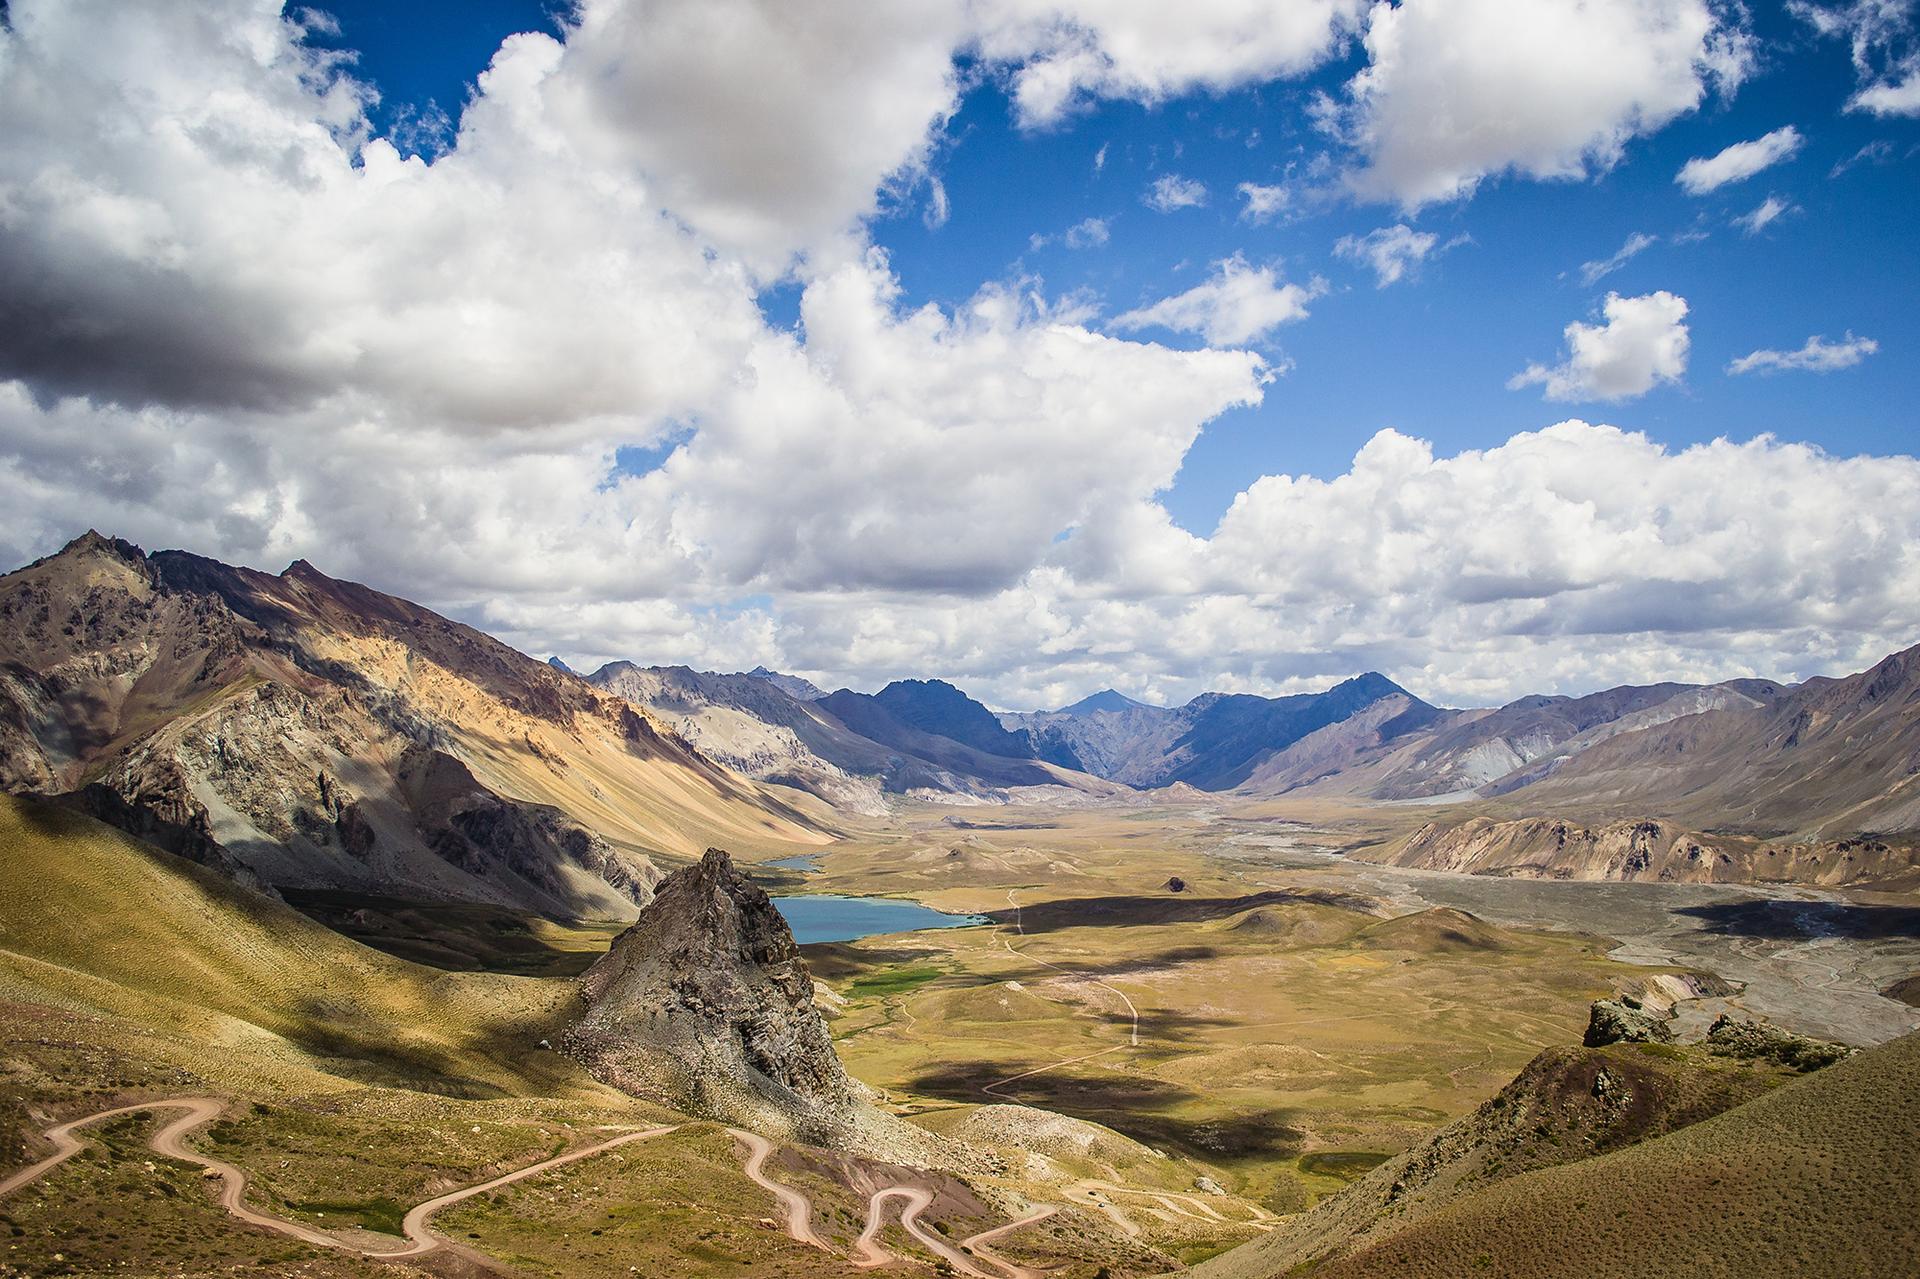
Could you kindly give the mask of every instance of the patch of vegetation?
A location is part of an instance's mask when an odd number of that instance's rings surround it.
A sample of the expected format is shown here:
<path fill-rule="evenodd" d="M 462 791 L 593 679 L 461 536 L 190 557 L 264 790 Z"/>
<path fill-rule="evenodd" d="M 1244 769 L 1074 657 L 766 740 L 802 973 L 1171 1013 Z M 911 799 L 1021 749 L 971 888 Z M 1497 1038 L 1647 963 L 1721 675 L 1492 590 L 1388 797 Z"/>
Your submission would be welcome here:
<path fill-rule="evenodd" d="M 928 966 L 886 969 L 856 978 L 845 988 L 844 995 L 851 1000 L 877 998 L 913 990 L 942 976 L 943 969 Z"/>
<path fill-rule="evenodd" d="M 1301 1156 L 1297 1163 L 1303 1173 L 1337 1178 L 1343 1181 L 1355 1180 L 1392 1156 L 1386 1153 L 1369 1151 L 1318 1151 Z"/>
<path fill-rule="evenodd" d="M 403 1223 L 408 1207 L 386 1196 L 360 1201 L 332 1201 L 324 1200 L 289 1202 L 288 1207 L 300 1212 L 325 1218 L 329 1224 L 338 1224 L 336 1218 L 344 1219 L 351 1224 L 375 1232 L 397 1236 L 404 1235 Z"/>

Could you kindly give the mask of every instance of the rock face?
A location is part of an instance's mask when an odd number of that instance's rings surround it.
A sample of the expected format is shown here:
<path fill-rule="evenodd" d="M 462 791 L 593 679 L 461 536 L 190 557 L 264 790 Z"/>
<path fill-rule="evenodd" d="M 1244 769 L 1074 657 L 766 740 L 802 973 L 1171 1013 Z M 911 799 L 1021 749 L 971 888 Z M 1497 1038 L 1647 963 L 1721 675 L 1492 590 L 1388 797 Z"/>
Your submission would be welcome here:
<path fill-rule="evenodd" d="M 171 550 L 154 553 L 90 532 L 54 555 L 0 578 L 0 790 L 39 793 L 250 885 L 353 890 L 416 899 L 484 901 L 560 917 L 633 918 L 659 875 L 649 855 L 692 856 L 707 844 L 747 835 L 822 844 L 826 837 L 774 795 L 724 770 L 630 704 L 418 605 L 322 574 L 303 561 L 274 576 Z"/>
<path fill-rule="evenodd" d="M 666 877 L 637 921 L 581 979 L 587 1012 L 569 1031 L 563 1047 L 605 1082 L 685 1111 L 767 1130 L 789 1130 L 802 1139 L 824 1145 L 842 1145 L 864 1107 L 861 1089 L 846 1075 L 833 1050 L 829 1033 L 813 1002 L 813 983 L 787 925 L 765 892 L 742 877 L 723 850 L 709 849 L 700 862 Z"/>
<path fill-rule="evenodd" d="M 1635 998 L 1626 996 L 1619 1000 L 1600 1000 L 1592 1002 L 1589 1023 L 1583 1041 L 1585 1047 L 1595 1048 L 1618 1043 L 1670 1043 L 1674 1036 L 1668 1020 L 1647 1009 Z"/>
<path fill-rule="evenodd" d="M 1711 1026 L 1704 1042 L 1709 1051 L 1717 1055 L 1750 1060 L 1765 1060 L 1804 1072 L 1820 1069 L 1844 1058 L 1853 1051 L 1847 1046 L 1798 1035 L 1768 1023 L 1736 1019 L 1723 1013 Z"/>

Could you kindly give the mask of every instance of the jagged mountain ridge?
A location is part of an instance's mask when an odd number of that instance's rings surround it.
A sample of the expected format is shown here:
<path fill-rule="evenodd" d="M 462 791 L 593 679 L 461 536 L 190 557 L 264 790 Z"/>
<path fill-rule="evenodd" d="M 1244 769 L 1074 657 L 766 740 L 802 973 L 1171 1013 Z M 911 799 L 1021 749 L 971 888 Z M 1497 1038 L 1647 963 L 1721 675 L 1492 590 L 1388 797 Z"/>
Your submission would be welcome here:
<path fill-rule="evenodd" d="M 1226 790 L 1245 785 L 1270 759 L 1308 736 L 1392 699 L 1393 712 L 1378 719 L 1376 744 L 1391 740 L 1445 718 L 1448 713 L 1428 705 L 1378 673 L 1370 672 L 1339 683 L 1325 692 L 1268 698 L 1245 694 L 1206 693 L 1177 708 L 1152 707 L 1117 695 L 1100 694 L 1060 711 L 1002 716 L 1002 724 L 1028 733 L 1040 757 L 1060 762 L 1071 758 L 1098 775 L 1138 787 L 1160 787 L 1182 782 L 1204 790 Z"/>
<path fill-rule="evenodd" d="M 1113 787 L 1036 760 L 991 754 L 937 733 L 926 732 L 896 718 L 882 698 L 844 690 L 811 698 L 793 696 L 785 683 L 766 674 L 725 674 L 612 662 L 587 677 L 591 684 L 645 707 L 706 754 L 751 777 L 810 793 L 843 810 L 872 814 L 887 812 L 886 796 L 927 793 L 1003 802 L 1014 787 L 1051 787 L 1105 791 Z M 972 702 L 982 716 L 991 714 Z"/>
<path fill-rule="evenodd" d="M 824 836 L 777 799 L 710 761 L 635 708 L 446 617 L 297 562 L 277 577 L 174 550 L 147 555 L 133 544 L 88 533 L 54 555 L 0 578 L 0 788 L 74 796 L 72 805 L 222 869 L 243 868 L 264 884 L 357 889 L 519 906 L 558 916 L 631 916 L 659 876 L 653 856 L 691 856 L 715 836 L 823 842 Z"/>

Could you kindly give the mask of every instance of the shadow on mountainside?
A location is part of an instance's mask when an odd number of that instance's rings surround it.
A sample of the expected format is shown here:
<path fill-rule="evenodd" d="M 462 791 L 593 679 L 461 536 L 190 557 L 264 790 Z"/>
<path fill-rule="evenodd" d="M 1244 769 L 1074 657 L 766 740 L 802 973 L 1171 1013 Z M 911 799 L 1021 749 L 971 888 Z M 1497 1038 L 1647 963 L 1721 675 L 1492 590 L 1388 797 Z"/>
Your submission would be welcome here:
<path fill-rule="evenodd" d="M 1855 939 L 1920 938 L 1920 907 L 1824 901 L 1751 900 L 1705 904 L 1675 909 L 1674 914 L 1700 920 L 1707 931 L 1722 935 L 1795 942 L 1832 937 Z"/>

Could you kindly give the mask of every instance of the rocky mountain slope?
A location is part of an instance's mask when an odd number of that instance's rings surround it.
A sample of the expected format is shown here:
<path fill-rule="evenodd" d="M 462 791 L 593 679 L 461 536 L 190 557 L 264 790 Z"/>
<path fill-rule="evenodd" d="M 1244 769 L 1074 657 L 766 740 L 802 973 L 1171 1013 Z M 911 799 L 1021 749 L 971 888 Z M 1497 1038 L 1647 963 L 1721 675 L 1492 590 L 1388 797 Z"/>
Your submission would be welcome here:
<path fill-rule="evenodd" d="M 1463 820 L 1427 822 L 1405 839 L 1349 853 L 1356 859 L 1416 869 L 1525 878 L 1710 883 L 1782 882 L 1829 885 L 1868 883 L 1894 891 L 1920 887 L 1920 871 L 1911 846 L 1868 837 L 1766 841 L 1735 835 L 1702 833 L 1652 819 L 1624 820 L 1588 827 L 1561 818 L 1539 817 L 1502 820 L 1471 816 Z"/>
<path fill-rule="evenodd" d="M 1487 1274 L 1600 1279 L 1685 1274 L 1786 1274 L 1814 1277 L 1905 1276 L 1920 1241 L 1920 1149 L 1910 1139 L 1920 1119 L 1920 1035 L 1910 1035 L 1798 1078 L 1773 1065 L 1748 1066 L 1707 1046 L 1623 1045 L 1596 1050 L 1549 1050 L 1479 1110 L 1262 1239 L 1193 1268 L 1195 1279 L 1268 1279 L 1309 1272 L 1319 1279 Z"/>
<path fill-rule="evenodd" d="M 724 674 L 614 662 L 586 677 L 594 686 L 624 698 L 661 719 L 703 753 L 752 778 L 805 791 L 845 811 L 870 814 L 887 812 L 888 796 L 918 793 L 999 802 L 1017 787 L 1051 787 L 1108 792 L 1117 788 L 1036 759 L 1020 738 L 1003 732 L 986 708 L 940 682 L 903 681 L 871 696 L 844 690 L 825 695 L 806 682 L 768 672 Z M 995 747 L 992 752 L 909 721 L 947 728 Z"/>
<path fill-rule="evenodd" d="M 632 916 L 659 875 L 653 855 L 690 856 L 717 837 L 817 844 L 826 838 L 775 797 L 713 763 L 635 708 L 452 620 L 297 562 L 277 577 L 170 550 L 149 556 L 130 544 L 89 533 L 55 555 L 0 578 L 0 789 L 68 795 L 70 804 L 213 866 L 242 868 L 262 883 L 504 903 L 558 916 Z"/>
<path fill-rule="evenodd" d="M 824 1136 L 846 1127 L 861 1098 L 834 1053 L 829 1033 L 813 1003 L 813 982 L 783 919 L 765 892 L 740 875 L 725 852 L 710 848 L 699 862 L 667 877 L 638 919 L 580 979 L 586 1012 L 567 1032 L 564 1047 L 600 1078 L 636 1095 L 652 1097 L 683 1111 L 761 1127 L 770 1123 Z"/>
<path fill-rule="evenodd" d="M 1512 789 L 1542 777 L 1571 758 L 1609 738 L 1714 709 L 1759 706 L 1781 693 L 1780 685 L 1744 680 L 1710 686 L 1667 684 L 1621 687 L 1582 697 L 1527 696 L 1490 712 L 1468 713 L 1431 735 L 1387 770 L 1368 789 L 1374 798 L 1407 799 L 1486 789 L 1491 793 Z"/>
<path fill-rule="evenodd" d="M 586 1010 L 565 1032 L 561 1047 L 606 1083 L 681 1111 L 839 1149 L 910 1162 L 926 1162 L 938 1140 L 873 1108 L 866 1090 L 845 1074 L 815 1002 L 813 980 L 786 923 L 765 892 L 738 873 L 726 851 L 710 848 L 699 862 L 667 876 L 640 917 L 580 979 Z"/>
<path fill-rule="evenodd" d="M 1833 839 L 1864 832 L 1884 834 L 1920 831 L 1920 646 L 1890 656 L 1864 672 L 1840 679 L 1816 679 L 1751 705 L 1723 707 L 1608 738 L 1539 779 L 1530 779 L 1511 796 L 1533 807 L 1553 807 L 1600 816 L 1650 812 L 1714 829 L 1797 839 Z"/>

